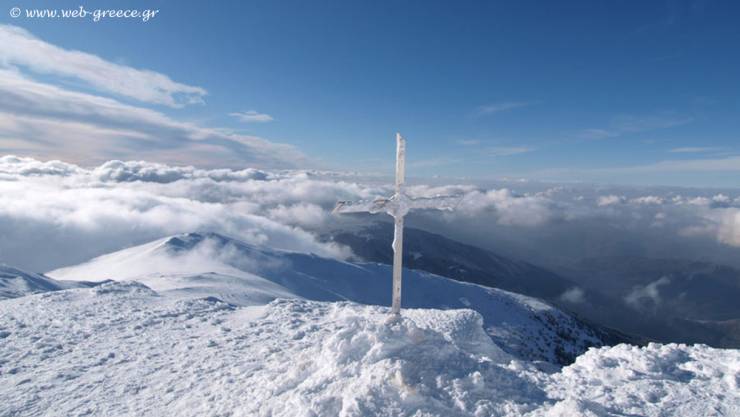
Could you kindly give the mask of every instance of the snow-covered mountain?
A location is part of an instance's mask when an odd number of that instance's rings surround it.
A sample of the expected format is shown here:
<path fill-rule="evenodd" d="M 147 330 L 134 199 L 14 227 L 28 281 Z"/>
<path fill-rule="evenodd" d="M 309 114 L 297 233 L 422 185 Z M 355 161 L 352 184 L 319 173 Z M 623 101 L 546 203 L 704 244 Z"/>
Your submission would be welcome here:
<path fill-rule="evenodd" d="M 508 416 L 512 417 L 661 416 L 724 416 L 740 414 L 740 351 L 681 345 L 620 346 L 591 348 L 564 368 L 532 358 L 556 362 L 601 341 L 590 329 L 559 310 L 533 298 L 412 270 L 406 270 L 403 318 L 388 322 L 390 268 L 383 264 L 342 262 L 309 254 L 253 246 L 222 235 L 193 233 L 169 237 L 99 257 L 83 264 L 50 272 L 62 285 L 37 285 L 35 291 L 47 291 L 0 301 L 0 415 L 287 416 Z M 77 280 L 104 281 L 90 288 L 63 289 L 65 285 L 80 286 Z M 41 284 L 58 282 L 43 275 L 25 274 Z"/>
<path fill-rule="evenodd" d="M 96 287 L 44 293 L 0 301 L 0 415 L 14 416 L 125 415 L 150 416 L 401 416 L 504 416 L 515 417 L 672 416 L 683 417 L 740 415 L 740 351 L 681 345 L 620 346 L 590 350 L 569 366 L 559 369 L 512 358 L 486 335 L 483 316 L 471 310 L 404 310 L 402 321 L 387 323 L 387 308 L 344 302 L 323 302 L 294 299 L 278 299 L 266 305 L 238 307 L 213 297 L 184 297 L 168 291 L 157 292 L 136 282 L 108 282 Z"/>
<path fill-rule="evenodd" d="M 92 286 L 92 283 L 69 281 L 70 280 L 58 281 L 41 274 L 32 273 L 2 264 L 0 264 L 0 300 L 4 299 L 20 297 L 26 295 L 51 291 L 55 291 L 72 288 Z"/>
<path fill-rule="evenodd" d="M 422 270 L 464 282 L 468 282 L 501 289 L 536 298 L 576 315 L 581 319 L 588 320 L 591 327 L 598 328 L 603 338 L 613 344 L 643 340 L 626 334 L 634 327 L 620 327 L 621 321 L 609 320 L 614 317 L 620 317 L 627 321 L 640 321 L 640 315 L 609 294 L 599 291 L 598 287 L 584 285 L 552 271 L 525 261 L 512 259 L 482 248 L 456 241 L 447 237 L 416 228 L 406 227 L 404 238 L 404 265 L 409 268 Z M 335 229 L 325 233 L 323 238 L 349 247 L 360 260 L 392 264 L 393 253 L 387 242 L 393 240 L 393 225 L 387 222 L 379 221 L 371 224 L 347 229 Z M 639 333 L 650 341 L 650 334 Z"/>
<path fill-rule="evenodd" d="M 384 264 L 343 262 L 310 254 L 282 251 L 252 245 L 215 233 L 190 233 L 167 238 L 99 257 L 83 264 L 48 272 L 49 276 L 63 280 L 136 280 L 158 292 L 182 298 L 205 297 L 211 296 L 239 306 L 262 305 L 276 298 L 295 298 L 322 301 L 350 301 L 371 305 L 389 305 L 391 290 L 391 268 Z M 421 271 L 406 270 L 404 277 L 403 306 L 412 308 L 474 309 L 482 315 L 484 327 L 491 338 L 506 351 L 520 358 L 562 364 L 569 363 L 590 347 L 605 344 L 599 332 L 557 309 L 536 299 L 509 292 L 456 281 Z"/>
<path fill-rule="evenodd" d="M 543 299 L 555 299 L 578 284 L 555 273 L 527 262 L 510 259 L 487 250 L 453 240 L 441 235 L 406 226 L 404 234 L 404 265 L 412 269 L 420 269 L 458 280 L 502 289 Z M 358 228 L 333 230 L 325 234 L 326 238 L 351 248 L 354 254 L 363 260 L 388 264 L 392 263 L 393 253 L 388 243 L 393 240 L 393 225 L 389 222 L 378 221 Z"/>

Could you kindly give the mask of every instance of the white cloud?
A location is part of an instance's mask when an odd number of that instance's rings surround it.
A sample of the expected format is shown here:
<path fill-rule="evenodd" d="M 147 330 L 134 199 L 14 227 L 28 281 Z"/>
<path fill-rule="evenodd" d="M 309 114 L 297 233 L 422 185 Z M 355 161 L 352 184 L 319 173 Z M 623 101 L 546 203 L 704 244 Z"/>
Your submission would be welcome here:
<path fill-rule="evenodd" d="M 323 226 L 329 219 L 329 212 L 320 206 L 315 204 L 297 203 L 298 204 L 286 205 L 281 204 L 276 207 L 269 209 L 267 215 L 272 219 L 284 224 L 310 228 L 313 229 Z"/>
<path fill-rule="evenodd" d="M 717 182 L 720 174 L 735 174 L 740 172 L 740 155 L 719 157 L 706 157 L 690 159 L 665 160 L 641 165 L 619 166 L 600 168 L 588 168 L 582 169 L 574 168 L 552 169 L 545 169 L 530 174 L 531 178 L 537 178 L 549 180 L 574 181 L 582 182 L 584 178 L 589 178 L 594 181 L 614 182 L 617 177 L 623 182 L 644 183 L 647 173 L 652 178 L 658 178 L 658 183 L 683 186 L 693 178 L 699 179 L 706 178 L 711 182 Z M 697 174 L 688 177 L 687 174 Z M 675 176 L 666 174 L 680 174 Z"/>
<path fill-rule="evenodd" d="M 294 167 L 308 163 L 303 154 L 290 145 L 275 143 L 259 137 L 229 133 L 219 129 L 202 127 L 192 123 L 178 121 L 154 110 L 128 105 L 113 99 L 72 91 L 31 80 L 16 71 L 0 69 L 0 152 L 31 155 L 46 159 L 62 159 L 73 162 L 87 164 L 101 163 L 112 158 L 121 159 L 134 159 L 143 158 L 177 164 L 188 163 L 207 166 L 236 167 L 246 165 Z"/>
<path fill-rule="evenodd" d="M 734 171 L 740 171 L 740 156 L 730 156 L 732 157 L 707 159 L 664 161 L 648 165 L 634 167 L 625 169 L 635 172 L 711 172 Z"/>
<path fill-rule="evenodd" d="M 535 103 L 530 102 L 518 102 L 511 101 L 507 102 L 495 103 L 478 107 L 476 114 L 479 115 L 489 115 L 529 106 Z"/>
<path fill-rule="evenodd" d="M 584 129 L 577 135 L 581 138 L 586 139 L 599 140 L 618 136 L 621 134 L 615 130 L 611 130 L 596 128 L 591 128 L 587 129 Z"/>
<path fill-rule="evenodd" d="M 740 209 L 734 208 L 725 208 L 708 216 L 714 221 L 717 237 L 720 242 L 730 245 L 740 247 Z"/>
<path fill-rule="evenodd" d="M 550 220 L 553 216 L 553 203 L 547 198 L 540 196 L 514 194 L 510 189 L 499 189 L 497 190 L 482 191 L 474 190 L 466 193 L 456 209 L 461 214 L 478 216 L 487 211 L 494 211 L 497 223 L 512 226 L 537 226 Z M 444 192 L 436 194 L 456 194 L 454 193 Z"/>
<path fill-rule="evenodd" d="M 708 173 L 717 172 L 736 172 L 740 171 L 740 156 L 728 156 L 730 157 L 716 158 L 688 159 L 664 161 L 648 164 L 623 167 L 596 169 L 588 171 L 580 171 L 584 173 L 619 174 L 662 173 L 677 173 L 704 172 Z"/>
<path fill-rule="evenodd" d="M 576 287 L 572 287 L 564 292 L 564 293 L 559 296 L 560 300 L 571 303 L 576 304 L 585 302 L 585 295 L 584 291 L 580 288 Z"/>
<path fill-rule="evenodd" d="M 191 167 L 174 167 L 144 162 L 110 162 L 90 170 L 58 161 L 40 162 L 32 159 L 7 156 L 0 158 L 0 249 L 1 261 L 37 270 L 44 270 L 82 261 L 90 257 L 171 234 L 194 231 L 214 231 L 237 237 L 251 243 L 342 258 L 351 254 L 347 249 L 331 243 L 322 243 L 302 225 L 320 225 L 339 196 L 349 194 L 362 196 L 364 192 L 351 184 L 315 180 L 302 173 L 269 174 L 255 170 L 202 170 Z"/>
<path fill-rule="evenodd" d="M 665 203 L 665 199 L 659 196 L 647 195 L 649 196 L 643 196 L 630 199 L 630 203 L 641 205 L 660 205 Z"/>
<path fill-rule="evenodd" d="M 14 26 L 0 25 L 0 44 L 5 45 L 0 51 L 0 154 L 18 154 L 43 159 L 59 159 L 83 165 L 99 164 L 111 159 L 144 159 L 175 164 L 191 164 L 209 167 L 242 167 L 246 165 L 269 167 L 293 167 L 311 165 L 306 157 L 293 146 L 273 142 L 259 137 L 235 133 L 215 127 L 207 127 L 173 118 L 158 111 L 125 103 L 112 98 L 100 96 L 99 92 L 117 94 L 151 104 L 164 104 L 175 107 L 202 100 L 205 90 L 175 82 L 162 74 L 111 63 L 91 54 L 63 49 L 38 39 L 25 30 Z M 73 91 L 66 87 L 73 83 L 64 82 L 54 85 L 32 79 L 27 73 L 52 75 L 44 78 L 58 83 L 59 77 L 80 79 L 94 89 L 96 93 Z M 269 116 L 256 114 L 254 119 L 263 120 Z"/>
<path fill-rule="evenodd" d="M 462 139 L 455 142 L 457 143 L 457 144 L 465 146 L 472 146 L 481 144 L 481 142 L 480 140 L 472 139 Z"/>
<path fill-rule="evenodd" d="M 254 110 L 250 110 L 245 112 L 237 112 L 229 113 L 229 115 L 234 117 L 243 122 L 248 123 L 261 123 L 270 122 L 274 120 L 272 116 L 268 114 L 260 113 Z"/>
<path fill-rule="evenodd" d="M 463 161 L 459 158 L 443 157 L 426 159 L 419 160 L 415 160 L 407 162 L 407 167 L 412 168 L 424 168 L 444 166 L 459 163 Z"/>
<path fill-rule="evenodd" d="M 263 171 L 249 168 L 240 170 L 230 170 L 226 169 L 208 170 L 197 169 L 191 166 L 170 166 L 162 164 L 139 161 L 109 161 L 90 171 L 95 178 L 107 182 L 132 182 L 136 181 L 166 183 L 187 179 L 207 178 L 216 181 L 233 181 L 264 180 L 268 179 L 269 174 Z"/>
<path fill-rule="evenodd" d="M 650 131 L 675 127 L 687 124 L 693 122 L 693 117 L 687 116 L 681 116 L 670 113 L 661 113 L 659 114 L 638 116 L 630 115 L 623 115 L 614 117 L 611 122 L 611 127 L 622 133 L 630 133 Z"/>
<path fill-rule="evenodd" d="M 53 176 L 66 177 L 71 175 L 84 173 L 84 170 L 75 165 L 70 164 L 60 161 L 48 161 L 44 162 L 29 158 L 8 155 L 0 157 L 0 173 L 4 174 L 16 180 L 26 177 L 43 176 Z"/>
<path fill-rule="evenodd" d="M 614 195 L 607 195 L 605 196 L 600 196 L 597 200 L 597 205 L 600 207 L 608 206 L 622 203 L 624 200 L 624 198 L 620 196 Z"/>
<path fill-rule="evenodd" d="M 719 147 L 681 147 L 677 148 L 674 148 L 669 151 L 671 153 L 702 153 L 719 151 L 723 149 Z"/>
<path fill-rule="evenodd" d="M 490 147 L 485 150 L 492 156 L 508 156 L 520 154 L 525 153 L 532 152 L 534 149 L 527 147 Z"/>
<path fill-rule="evenodd" d="M 53 75 L 78 79 L 98 90 L 138 100 L 143 102 L 178 107 L 194 103 L 201 103 L 206 93 L 205 89 L 176 82 L 165 75 L 154 71 L 138 69 L 110 62 L 89 53 L 61 48 L 38 39 L 26 30 L 16 26 L 0 25 L 0 42 L 3 46 L 0 50 L 0 66 L 8 67 L 13 65 L 27 68 L 36 73 Z"/>
<path fill-rule="evenodd" d="M 637 116 L 631 115 L 622 115 L 613 117 L 608 127 L 583 129 L 578 133 L 578 137 L 585 139 L 598 140 L 621 136 L 626 134 L 633 133 L 645 132 L 675 127 L 687 124 L 692 122 L 694 118 L 687 116 L 680 116 L 670 113 L 660 113 L 660 114 Z"/>
<path fill-rule="evenodd" d="M 668 285 L 671 282 L 670 278 L 664 276 L 657 280 L 643 287 L 635 287 L 624 299 L 627 304 L 638 310 L 645 310 L 654 309 L 659 306 L 663 302 L 659 287 Z"/>

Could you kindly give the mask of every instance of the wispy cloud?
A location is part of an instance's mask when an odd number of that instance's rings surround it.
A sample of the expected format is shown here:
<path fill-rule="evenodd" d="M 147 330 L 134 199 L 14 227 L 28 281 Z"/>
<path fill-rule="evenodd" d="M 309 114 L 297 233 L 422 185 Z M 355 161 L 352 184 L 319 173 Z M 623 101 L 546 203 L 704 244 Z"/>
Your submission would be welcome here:
<path fill-rule="evenodd" d="M 548 178 L 565 177 L 571 177 L 576 176 L 582 178 L 589 178 L 595 175 L 607 175 L 611 177 L 618 175 L 674 173 L 709 173 L 740 172 L 740 156 L 727 156 L 729 157 L 717 158 L 685 159 L 677 160 L 665 160 L 647 164 L 626 166 L 584 169 L 571 168 L 565 169 L 549 169 L 536 172 L 535 177 L 544 177 Z"/>
<path fill-rule="evenodd" d="M 242 166 L 246 165 L 295 167 L 307 162 L 305 156 L 292 146 L 272 142 L 259 137 L 229 133 L 221 129 L 205 127 L 193 123 L 180 121 L 154 110 L 122 103 L 114 99 L 70 90 L 32 80 L 16 71 L 0 69 L 0 153 L 19 153 L 49 159 L 63 159 L 82 164 L 98 163 L 110 159 L 136 159 L 147 158 L 159 162 L 184 163 L 208 166 Z"/>
<path fill-rule="evenodd" d="M 245 112 L 233 112 L 228 114 L 233 117 L 234 117 L 243 122 L 248 123 L 264 123 L 273 121 L 274 119 L 270 114 L 260 113 L 254 110 L 250 110 Z"/>
<path fill-rule="evenodd" d="M 529 147 L 504 147 L 498 146 L 496 147 L 490 147 L 486 149 L 486 154 L 493 156 L 508 156 L 526 153 L 534 151 L 534 149 Z"/>
<path fill-rule="evenodd" d="M 720 158 L 694 159 L 684 160 L 662 161 L 652 164 L 614 169 L 624 172 L 740 172 L 740 156 L 730 156 L 732 157 Z"/>
<path fill-rule="evenodd" d="M 630 306 L 639 310 L 643 310 L 658 307 L 663 301 L 660 291 L 660 287 L 668 285 L 672 281 L 667 277 L 665 276 L 643 287 L 637 286 L 628 295 L 624 297 L 624 301 Z"/>
<path fill-rule="evenodd" d="M 724 149 L 720 147 L 680 147 L 669 150 L 670 153 L 703 153 L 720 151 Z"/>
<path fill-rule="evenodd" d="M 112 159 L 147 159 L 160 162 L 206 166 L 242 167 L 248 165 L 267 167 L 294 167 L 311 162 L 293 146 L 273 142 L 259 137 L 234 133 L 217 127 L 209 127 L 178 119 L 144 106 L 154 104 L 177 107 L 200 102 L 206 93 L 204 89 L 175 82 L 163 74 L 112 63 L 92 54 L 64 49 L 40 40 L 24 29 L 0 24 L 0 116 L 0 153 L 14 153 L 46 159 L 65 159 L 72 162 L 88 165 Z M 82 82 L 93 91 L 80 92 L 70 89 L 69 79 Z M 123 103 L 116 98 L 106 97 L 107 93 L 139 100 L 141 105 Z M 263 120 L 270 115 L 254 114 L 253 118 Z M 32 77 L 39 74 L 47 75 L 42 82 Z"/>
<path fill-rule="evenodd" d="M 411 168 L 430 168 L 455 164 L 462 162 L 462 160 L 455 158 L 442 157 L 440 158 L 427 159 L 411 161 L 406 165 Z"/>
<path fill-rule="evenodd" d="M 534 148 L 526 146 L 488 146 L 491 141 L 486 141 L 474 139 L 464 139 L 456 141 L 457 144 L 467 147 L 474 147 L 475 151 L 484 156 L 492 156 L 496 157 L 516 155 L 531 152 L 535 150 Z"/>
<path fill-rule="evenodd" d="M 689 116 L 679 116 L 671 114 L 657 114 L 644 116 L 624 115 L 617 116 L 612 119 L 608 127 L 598 128 L 590 128 L 581 130 L 577 136 L 583 139 L 598 140 L 622 136 L 626 134 L 644 132 L 665 129 L 684 125 L 692 122 L 693 118 Z"/>
<path fill-rule="evenodd" d="M 643 116 L 624 115 L 615 117 L 612 121 L 612 128 L 625 133 L 649 131 L 654 130 L 670 128 L 687 124 L 693 121 L 693 117 L 687 116 L 682 116 L 670 114 L 659 114 L 655 115 Z"/>
<path fill-rule="evenodd" d="M 456 143 L 460 145 L 467 146 L 473 146 L 478 145 L 482 143 L 482 141 L 474 139 L 464 139 L 460 140 L 457 140 Z"/>
<path fill-rule="evenodd" d="M 0 42 L 3 46 L 0 50 L 0 67 L 10 68 L 14 66 L 24 67 L 35 73 L 71 78 L 80 80 L 99 91 L 135 99 L 147 103 L 178 107 L 190 104 L 203 102 L 203 98 L 207 93 L 205 89 L 176 82 L 163 74 L 148 70 L 143 70 L 110 62 L 95 55 L 79 51 L 63 49 L 37 38 L 24 29 L 16 26 L 0 25 Z"/>
<path fill-rule="evenodd" d="M 593 128 L 588 129 L 584 129 L 579 132 L 578 136 L 583 139 L 598 140 L 619 136 L 622 134 L 616 130 Z"/>
<path fill-rule="evenodd" d="M 475 114 L 479 116 L 490 115 L 511 110 L 515 109 L 529 106 L 536 103 L 534 102 L 511 101 L 509 102 L 504 102 L 496 103 L 485 105 L 478 107 Z"/>

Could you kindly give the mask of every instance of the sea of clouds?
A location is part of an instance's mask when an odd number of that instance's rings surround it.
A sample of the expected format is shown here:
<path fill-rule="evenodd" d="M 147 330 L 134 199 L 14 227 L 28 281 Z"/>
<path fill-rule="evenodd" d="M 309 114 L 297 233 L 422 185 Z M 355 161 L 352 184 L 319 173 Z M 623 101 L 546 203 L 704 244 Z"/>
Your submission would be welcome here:
<path fill-rule="evenodd" d="M 352 256 L 350 249 L 321 238 L 328 230 L 354 227 L 371 222 L 370 216 L 332 215 L 331 210 L 338 200 L 370 199 L 393 194 L 391 181 L 352 174 L 295 170 L 283 171 L 204 169 L 139 161 L 110 161 L 91 169 L 59 161 L 41 161 L 24 157 L 0 156 L 0 262 L 38 272 L 78 263 L 92 257 L 176 233 L 213 230 L 251 243 L 345 259 Z M 665 188 L 630 188 L 514 182 L 446 185 L 441 180 L 412 181 L 407 192 L 415 197 L 455 194 L 462 197 L 455 211 L 442 213 L 422 212 L 410 215 L 408 224 L 539 264 L 562 264 L 590 256 L 617 256 L 628 255 L 704 259 L 736 265 L 740 247 L 740 193 L 729 190 L 708 190 Z"/>

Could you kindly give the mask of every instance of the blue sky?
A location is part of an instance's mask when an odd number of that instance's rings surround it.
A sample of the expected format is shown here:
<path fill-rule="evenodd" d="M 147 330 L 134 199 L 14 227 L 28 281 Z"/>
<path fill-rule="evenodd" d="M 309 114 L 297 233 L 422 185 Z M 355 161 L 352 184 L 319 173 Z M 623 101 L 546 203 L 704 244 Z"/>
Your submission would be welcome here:
<path fill-rule="evenodd" d="M 410 175 L 483 178 L 520 177 L 541 180 L 735 187 L 740 176 L 740 23 L 740 5 L 734 2 L 524 2 L 379 2 L 357 1 L 163 2 L 82 2 L 84 8 L 156 9 L 160 12 L 146 23 L 136 19 L 70 19 L 12 18 L 3 10 L 1 23 L 26 31 L 6 33 L 6 40 L 32 37 L 64 51 L 82 51 L 120 68 L 153 71 L 178 84 L 161 97 L 161 80 L 121 81 L 121 88 L 105 87 L 120 80 L 103 65 L 91 72 L 84 61 L 65 72 L 28 51 L 0 52 L 0 65 L 13 72 L 2 74 L 9 88 L 27 81 L 26 92 L 52 84 L 55 98 L 68 90 L 84 94 L 89 105 L 99 107 L 94 98 L 114 100 L 129 112 L 145 108 L 167 119 L 143 132 L 135 118 L 117 117 L 116 132 L 95 133 L 107 123 L 106 115 L 73 115 L 91 128 L 51 126 L 50 132 L 65 132 L 57 138 L 41 139 L 37 122 L 13 123 L 13 117 L 65 119 L 58 106 L 40 115 L 19 106 L 27 100 L 18 93 L 0 104 L 6 122 L 0 121 L 0 151 L 91 164 L 112 158 L 161 160 L 168 163 L 216 165 L 298 166 L 382 172 L 391 170 L 395 131 L 401 131 L 409 141 Z M 8 8 L 77 8 L 81 2 L 15 0 Z M 191 129 L 209 129 L 205 142 Z M 183 146 L 178 135 L 191 136 Z M 217 146 L 231 152 L 221 157 Z M 78 57 L 61 54 L 63 61 Z M 107 148 L 105 137 L 116 143 Z M 85 140 L 75 138 L 78 128 Z"/>

